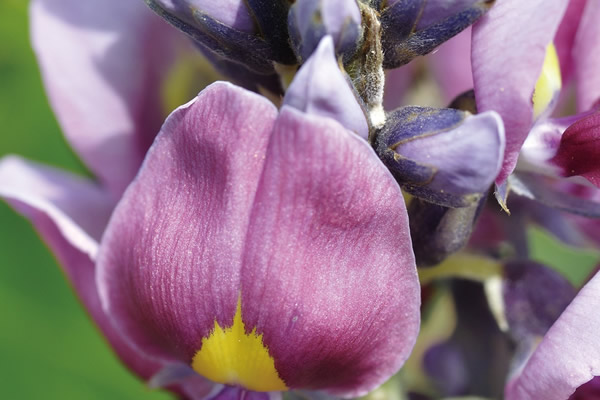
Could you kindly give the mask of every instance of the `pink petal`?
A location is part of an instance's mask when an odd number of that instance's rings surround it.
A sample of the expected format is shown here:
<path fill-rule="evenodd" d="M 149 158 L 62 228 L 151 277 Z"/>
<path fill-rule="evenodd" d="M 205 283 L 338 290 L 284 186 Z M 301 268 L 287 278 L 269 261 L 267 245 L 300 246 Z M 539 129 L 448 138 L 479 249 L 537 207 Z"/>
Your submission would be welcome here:
<path fill-rule="evenodd" d="M 147 149 L 152 142 L 164 118 L 161 106 L 161 81 L 174 55 L 179 34 L 148 9 L 142 1 L 127 0 L 35 0 L 31 4 L 31 37 L 51 104 L 68 140 L 89 167 L 118 196 L 135 175 Z"/>
<path fill-rule="evenodd" d="M 596 274 L 581 290 L 573 301 L 549 330 L 522 370 L 508 382 L 505 394 L 506 400 L 566 400 L 580 386 L 591 380 L 595 376 L 600 376 L 600 347 L 598 333 L 600 329 L 600 315 L 598 311 L 600 307 L 600 274 Z"/>
<path fill-rule="evenodd" d="M 249 325 L 264 333 L 264 340 L 274 358 L 277 371 L 290 388 L 325 389 L 332 394 L 349 397 L 362 395 L 378 386 L 398 370 L 412 350 L 419 325 L 419 289 L 410 239 L 406 209 L 398 186 L 367 143 L 351 134 L 332 120 L 304 114 L 285 106 L 277 122 L 269 145 L 265 167 L 258 189 L 250 222 L 241 276 L 242 310 Z"/>
<path fill-rule="evenodd" d="M 216 83 L 202 92 L 197 99 L 173 113 L 165 123 L 140 172 L 115 211 L 101 245 L 98 278 L 103 305 L 123 333 L 139 348 L 162 359 L 175 359 L 189 363 L 217 322 L 222 326 L 231 326 L 240 292 L 243 318 L 248 330 L 255 326 L 273 357 L 277 371 L 290 388 L 326 389 L 346 397 L 364 393 L 387 379 L 404 363 L 414 343 L 419 325 L 419 289 L 404 203 L 399 187 L 367 143 L 331 119 L 308 115 L 286 106 L 276 121 L 276 109 L 264 98 L 228 84 Z"/>
<path fill-rule="evenodd" d="M 600 112 L 597 112 L 576 122 L 565 130 L 561 138 L 557 153 L 551 161 L 563 169 L 565 176 L 572 176 L 579 175 L 583 176 L 596 186 L 600 187 Z"/>
<path fill-rule="evenodd" d="M 600 3 L 596 0 L 589 0 L 586 4 L 577 34 L 573 50 L 573 54 L 575 66 L 575 74 L 577 81 L 577 104 L 578 110 L 583 111 L 590 109 L 596 102 L 600 100 L 600 66 L 600 23 Z"/>
<path fill-rule="evenodd" d="M 569 0 L 568 5 L 557 32 L 554 40 L 560 63 L 561 76 L 564 83 L 568 82 L 572 76 L 573 68 L 573 47 L 576 35 L 584 8 L 587 0 Z"/>
<path fill-rule="evenodd" d="M 546 52 L 546 47 L 552 40 L 567 5 L 566 0 L 505 0 L 497 2 L 473 27 L 472 58 L 473 74 L 478 111 L 495 110 L 500 114 L 505 124 L 507 141 L 503 167 L 496 181 L 500 185 L 512 171 L 517 161 L 519 151 L 531 127 L 533 118 L 532 99 L 533 90 L 540 73 Z"/>
<path fill-rule="evenodd" d="M 188 363 L 199 348 L 202 337 L 207 336 L 214 327 L 215 318 L 221 326 L 231 326 L 239 295 L 239 273 L 250 211 L 265 156 L 267 143 L 277 112 L 274 106 L 263 97 L 226 83 L 216 83 L 204 90 L 197 99 L 171 113 L 150 151 L 140 172 L 116 208 L 102 243 L 98 264 L 98 281 L 106 312 L 114 318 L 116 324 L 133 343 L 144 351 L 165 359 L 175 359 Z"/>

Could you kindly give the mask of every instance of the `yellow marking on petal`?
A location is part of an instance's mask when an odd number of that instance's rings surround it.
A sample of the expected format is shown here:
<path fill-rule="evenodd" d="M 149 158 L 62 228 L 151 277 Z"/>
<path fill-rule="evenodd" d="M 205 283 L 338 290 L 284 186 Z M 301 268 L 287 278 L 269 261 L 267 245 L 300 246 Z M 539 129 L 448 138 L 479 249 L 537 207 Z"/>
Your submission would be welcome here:
<path fill-rule="evenodd" d="M 232 327 L 222 328 L 215 319 L 215 327 L 208 338 L 202 338 L 202 347 L 194 356 L 192 362 L 192 368 L 197 372 L 208 379 L 218 383 L 244 387 L 249 390 L 262 392 L 271 391 L 284 391 L 288 389 L 286 385 L 279 376 L 275 368 L 274 362 L 263 342 L 263 335 L 257 335 L 255 327 L 250 333 L 246 333 L 241 311 L 241 299 L 239 299 Z"/>
<path fill-rule="evenodd" d="M 554 44 L 550 43 L 547 47 L 544 62 L 541 73 L 536 84 L 532 98 L 534 113 L 534 119 L 537 119 L 550 105 L 555 97 L 561 89 L 562 83 L 559 59 Z"/>

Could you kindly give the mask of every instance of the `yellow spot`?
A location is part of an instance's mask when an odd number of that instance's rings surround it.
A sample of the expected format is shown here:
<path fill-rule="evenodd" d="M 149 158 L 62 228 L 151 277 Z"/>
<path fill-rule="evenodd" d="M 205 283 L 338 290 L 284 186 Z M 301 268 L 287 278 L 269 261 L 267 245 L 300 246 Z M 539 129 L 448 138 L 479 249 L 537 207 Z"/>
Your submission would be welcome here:
<path fill-rule="evenodd" d="M 562 83 L 559 60 L 557 54 L 556 49 L 553 43 L 551 43 L 547 46 L 545 59 L 540 76 L 536 84 L 532 98 L 534 113 L 534 119 L 537 119 L 548 107 L 561 88 Z"/>
<path fill-rule="evenodd" d="M 283 391 L 288 389 L 276 371 L 273 358 L 269 355 L 268 350 L 263 343 L 262 334 L 257 336 L 255 327 L 250 333 L 246 334 L 241 311 L 241 299 L 239 299 L 232 326 L 224 329 L 215 320 L 215 326 L 209 337 L 203 338 L 201 349 L 197 352 L 192 361 L 192 368 L 206 378 L 218 383 L 244 387 L 249 390 L 262 392 L 271 391 Z"/>

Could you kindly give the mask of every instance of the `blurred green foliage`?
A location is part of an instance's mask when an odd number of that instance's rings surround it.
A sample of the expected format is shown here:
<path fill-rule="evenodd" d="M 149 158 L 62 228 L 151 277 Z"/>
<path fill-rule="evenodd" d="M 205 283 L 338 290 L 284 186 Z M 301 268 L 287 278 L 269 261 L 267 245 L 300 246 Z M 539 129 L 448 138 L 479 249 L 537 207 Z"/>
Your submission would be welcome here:
<path fill-rule="evenodd" d="M 53 257 L 25 219 L 17 215 L 5 203 L 0 202 L 0 361 L 0 397 L 7 399 L 136 399 L 168 399 L 169 395 L 149 390 L 119 363 L 80 305 Z M 21 0 L 1 0 L 0 5 L 0 125 L 0 155 L 15 153 L 34 160 L 68 169 L 86 175 L 85 169 L 66 144 L 46 100 L 36 62 L 29 44 L 28 21 L 28 2 Z"/>

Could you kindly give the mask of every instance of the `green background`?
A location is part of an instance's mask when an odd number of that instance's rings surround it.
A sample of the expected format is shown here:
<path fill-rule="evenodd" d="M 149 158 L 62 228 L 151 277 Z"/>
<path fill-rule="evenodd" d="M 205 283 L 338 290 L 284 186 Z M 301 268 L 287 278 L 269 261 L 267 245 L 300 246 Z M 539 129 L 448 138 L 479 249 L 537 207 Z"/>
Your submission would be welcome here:
<path fill-rule="evenodd" d="M 80 305 L 55 260 L 25 219 L 16 214 L 4 203 L 0 202 L 0 397 L 6 399 L 169 399 L 168 395 L 148 389 L 119 363 Z M 85 174 L 85 169 L 65 143 L 55 119 L 47 103 L 34 57 L 29 45 L 27 0 L 1 0 L 0 8 L 0 154 L 16 153 L 25 157 Z"/>
<path fill-rule="evenodd" d="M 148 389 L 118 362 L 79 304 L 56 262 L 26 220 L 16 214 L 5 204 L 0 202 L 0 389 L 3 399 L 167 399 L 167 395 Z M 0 155 L 13 153 L 86 175 L 85 169 L 64 141 L 46 99 L 28 37 L 27 2 L 22 0 L 1 0 L 0 6 Z M 531 236 L 535 257 L 560 269 L 575 283 L 581 283 L 596 260 L 596 256 L 562 248 L 546 236 L 534 232 Z"/>

